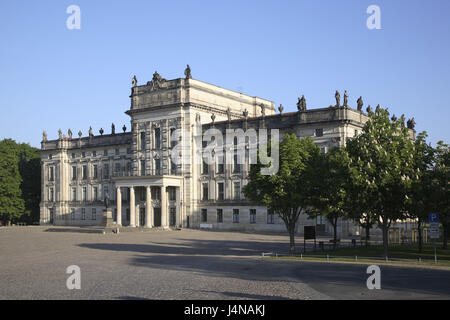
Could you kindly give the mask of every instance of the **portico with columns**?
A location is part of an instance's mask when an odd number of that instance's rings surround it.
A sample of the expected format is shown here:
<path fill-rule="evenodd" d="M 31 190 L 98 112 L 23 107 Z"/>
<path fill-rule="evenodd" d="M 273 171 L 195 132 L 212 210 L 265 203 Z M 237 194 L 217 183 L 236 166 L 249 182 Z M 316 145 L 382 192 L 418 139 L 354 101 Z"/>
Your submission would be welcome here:
<path fill-rule="evenodd" d="M 115 182 L 116 196 L 116 208 L 117 210 L 116 219 L 117 226 L 141 227 L 149 228 L 160 227 L 166 229 L 170 227 L 184 227 L 184 214 L 182 209 L 183 183 L 183 178 L 178 176 L 153 176 L 149 177 L 132 177 L 114 178 Z M 129 190 L 129 197 L 128 204 L 122 200 L 122 194 L 125 190 Z M 127 221 L 124 207 L 129 207 L 129 221 Z"/>

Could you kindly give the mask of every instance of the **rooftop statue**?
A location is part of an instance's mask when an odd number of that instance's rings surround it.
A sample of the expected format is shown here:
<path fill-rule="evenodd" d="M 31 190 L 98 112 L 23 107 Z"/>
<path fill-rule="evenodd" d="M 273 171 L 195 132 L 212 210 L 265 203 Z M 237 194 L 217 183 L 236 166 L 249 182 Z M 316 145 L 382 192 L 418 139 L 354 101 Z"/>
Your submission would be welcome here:
<path fill-rule="evenodd" d="M 93 137 L 94 136 L 93 131 L 91 126 L 90 125 L 89 132 L 89 137 Z"/>
<path fill-rule="evenodd" d="M 348 107 L 348 95 L 346 89 L 344 92 L 344 98 L 343 105 L 344 107 Z"/>
<path fill-rule="evenodd" d="M 415 128 L 416 123 L 414 117 L 412 118 L 407 121 L 407 127 L 410 129 L 414 130 Z"/>
<path fill-rule="evenodd" d="M 281 103 L 278 109 L 280 113 L 281 115 L 284 109 L 283 105 Z"/>
<path fill-rule="evenodd" d="M 58 136 L 61 141 L 62 138 L 62 132 L 60 128 L 58 131 Z"/>
<path fill-rule="evenodd" d="M 70 128 L 68 130 L 68 135 L 69 139 L 72 139 L 73 134 Z"/>
<path fill-rule="evenodd" d="M 185 76 L 186 79 L 190 79 L 192 78 L 191 74 L 191 70 L 189 65 L 187 63 L 187 66 L 184 72 Z"/>
<path fill-rule="evenodd" d="M 136 76 L 137 75 L 134 75 L 131 82 L 133 87 L 136 87 L 138 82 Z"/>
<path fill-rule="evenodd" d="M 261 116 L 264 117 L 265 117 L 265 108 L 264 104 L 261 104 Z"/>
<path fill-rule="evenodd" d="M 360 96 L 357 101 L 357 109 L 358 111 L 362 111 L 363 103 L 362 97 Z"/>
<path fill-rule="evenodd" d="M 243 112 L 243 114 L 246 120 L 248 117 L 248 115 L 249 113 L 247 109 L 246 108 Z M 280 106 L 282 107 L 281 104 Z"/>
<path fill-rule="evenodd" d="M 336 108 L 339 108 L 340 106 L 340 93 L 336 90 L 335 96 L 336 102 Z"/>
<path fill-rule="evenodd" d="M 368 105 L 368 108 L 367 106 L 366 110 L 368 114 L 372 113 L 372 109 L 370 105 Z"/>
<path fill-rule="evenodd" d="M 306 100 L 303 94 L 302 97 L 298 99 L 297 105 L 298 111 L 306 111 Z"/>
<path fill-rule="evenodd" d="M 394 122 L 398 121 L 397 120 L 397 116 L 396 118 L 395 114 L 391 117 L 391 121 Z"/>
<path fill-rule="evenodd" d="M 47 133 L 44 129 L 43 134 L 43 140 L 41 141 L 46 142 L 47 140 Z"/>
<path fill-rule="evenodd" d="M 115 127 L 114 123 L 112 123 L 111 128 L 111 134 L 114 135 L 115 133 Z"/>
<path fill-rule="evenodd" d="M 123 132 L 125 133 L 127 128 L 126 128 L 125 124 L 122 128 Z"/>
<path fill-rule="evenodd" d="M 400 123 L 402 128 L 406 127 L 405 126 L 405 116 L 403 113 L 400 118 L 401 123 Z"/>

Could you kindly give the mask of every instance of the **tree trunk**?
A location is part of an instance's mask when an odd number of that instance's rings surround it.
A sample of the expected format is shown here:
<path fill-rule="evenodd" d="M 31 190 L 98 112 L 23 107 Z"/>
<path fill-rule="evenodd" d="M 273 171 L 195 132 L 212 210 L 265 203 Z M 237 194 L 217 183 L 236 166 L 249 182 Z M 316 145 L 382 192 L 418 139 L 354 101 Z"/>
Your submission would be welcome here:
<path fill-rule="evenodd" d="M 419 216 L 418 221 L 418 239 L 419 253 L 423 252 L 422 251 L 422 245 L 423 241 L 422 234 L 422 228 L 421 223 L 422 225 L 422 220 Z"/>
<path fill-rule="evenodd" d="M 290 245 L 290 254 L 293 255 L 295 254 L 295 223 L 294 226 L 289 226 Z"/>
<path fill-rule="evenodd" d="M 336 250 L 337 238 L 337 219 L 335 219 L 333 225 L 333 230 L 334 234 L 333 239 L 334 237 L 333 244 L 333 250 Z"/>
<path fill-rule="evenodd" d="M 383 237 L 383 256 L 384 258 L 388 257 L 388 230 L 389 228 L 387 222 L 383 221 L 382 227 Z"/>
<path fill-rule="evenodd" d="M 365 227 L 366 237 L 366 242 L 365 240 L 366 246 L 367 247 L 369 246 L 370 232 L 370 226 L 368 222 Z"/>

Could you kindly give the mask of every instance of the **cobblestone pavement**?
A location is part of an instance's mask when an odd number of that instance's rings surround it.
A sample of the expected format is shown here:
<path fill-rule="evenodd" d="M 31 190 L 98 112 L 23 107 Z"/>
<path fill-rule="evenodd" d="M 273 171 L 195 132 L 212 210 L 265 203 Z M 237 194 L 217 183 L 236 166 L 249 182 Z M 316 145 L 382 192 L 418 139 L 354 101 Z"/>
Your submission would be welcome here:
<path fill-rule="evenodd" d="M 192 230 L 170 231 L 130 232 L 115 234 L 101 234 L 76 232 L 76 228 L 52 227 L 18 227 L 14 228 L 0 228 L 0 299 L 210 299 L 214 300 L 231 299 L 325 299 L 338 298 L 355 299 L 450 298 L 450 271 L 382 266 L 382 290 L 368 290 L 366 286 L 366 266 L 341 264 L 262 259 L 260 253 L 269 251 L 286 252 L 289 238 L 285 235 L 267 235 L 231 232 L 219 232 Z M 81 290 L 68 290 L 66 286 L 66 267 L 77 264 L 81 270 Z"/>

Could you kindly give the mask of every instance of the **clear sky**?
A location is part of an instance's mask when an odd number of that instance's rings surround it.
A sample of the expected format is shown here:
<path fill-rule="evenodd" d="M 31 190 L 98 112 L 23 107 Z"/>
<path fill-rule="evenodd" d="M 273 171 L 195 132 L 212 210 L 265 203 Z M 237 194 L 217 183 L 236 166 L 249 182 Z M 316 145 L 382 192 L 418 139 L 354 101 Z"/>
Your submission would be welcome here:
<path fill-rule="evenodd" d="M 186 64 L 191 66 L 193 78 L 274 101 L 277 107 L 281 102 L 287 111 L 296 111 L 297 97 L 304 94 L 309 108 L 326 107 L 335 103 L 334 92 L 348 90 L 350 106 L 355 107 L 357 97 L 363 96 L 364 103 L 386 107 L 398 116 L 415 117 L 417 131 L 426 130 L 433 145 L 438 139 L 450 143 L 450 1 L 378 0 L 343 0 L 273 1 L 257 0 L 159 1 L 153 0 L 103 1 L 99 0 L 43 1 L 1 0 L 0 6 L 0 139 L 10 138 L 39 147 L 43 130 L 47 130 L 49 139 L 56 139 L 58 128 L 66 132 L 69 127 L 76 135 L 80 129 L 86 135 L 91 124 L 96 135 L 102 126 L 108 134 L 113 121 L 118 129 L 125 123 L 129 129 L 129 117 L 123 113 L 130 105 L 131 76 L 136 75 L 140 84 L 150 81 L 155 69 L 166 79 L 182 77 Z M 66 27 L 67 7 L 73 4 L 81 8 L 81 30 L 70 30 Z M 368 5 L 377 4 L 381 10 L 381 30 L 369 30 L 366 25 Z"/>

